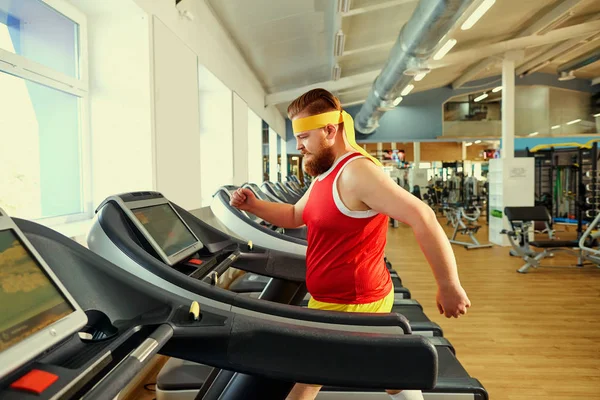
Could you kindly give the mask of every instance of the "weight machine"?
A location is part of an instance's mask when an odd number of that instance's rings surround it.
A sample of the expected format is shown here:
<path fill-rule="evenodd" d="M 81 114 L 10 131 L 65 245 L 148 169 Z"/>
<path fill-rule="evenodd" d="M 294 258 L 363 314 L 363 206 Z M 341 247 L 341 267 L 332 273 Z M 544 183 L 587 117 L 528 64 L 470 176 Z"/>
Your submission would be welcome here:
<path fill-rule="evenodd" d="M 465 207 L 461 206 L 454 206 L 454 212 L 448 211 L 448 219 L 454 226 L 454 231 L 452 236 L 449 241 L 454 244 L 462 245 L 467 249 L 489 248 L 494 245 L 490 243 L 484 244 L 480 243 L 475 236 L 481 226 L 477 224 L 478 219 L 481 213 L 481 209 L 478 205 L 470 208 L 471 213 L 467 212 Z M 468 235 L 471 240 L 471 243 L 457 240 L 457 235 L 459 234 Z"/>

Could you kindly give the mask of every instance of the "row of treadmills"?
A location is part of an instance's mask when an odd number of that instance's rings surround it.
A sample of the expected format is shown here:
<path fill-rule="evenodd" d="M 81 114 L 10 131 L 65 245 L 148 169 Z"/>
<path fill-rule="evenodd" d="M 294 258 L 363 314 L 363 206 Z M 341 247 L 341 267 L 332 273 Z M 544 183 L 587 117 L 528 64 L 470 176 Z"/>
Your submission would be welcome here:
<path fill-rule="evenodd" d="M 0 210 L 0 280 L 0 310 L 18 294 L 36 313 L 6 321 L 0 316 L 0 398 L 13 399 L 112 399 L 159 353 L 171 357 L 156 379 L 156 399 L 285 399 L 295 382 L 325 385 L 317 399 L 388 399 L 384 389 L 422 389 L 427 400 L 488 399 L 487 390 L 460 365 L 453 348 L 438 325 L 429 320 L 388 263 L 395 288 L 395 305 L 391 314 L 343 313 L 306 309 L 308 298 L 305 283 L 306 232 L 302 229 L 282 229 L 228 204 L 234 186 L 224 186 L 215 193 L 211 206 L 189 212 L 156 192 L 134 192 L 111 196 L 98 207 L 87 241 L 88 249 L 42 225 L 9 216 Z M 45 273 L 47 285 L 34 290 L 1 291 L 6 287 L 18 287 L 19 275 L 3 274 L 3 270 L 26 264 L 12 256 L 16 246 L 26 249 L 17 254 Z M 286 183 L 244 184 L 263 200 L 294 203 L 306 190 L 295 180 Z M 50 285 L 70 307 L 46 303 Z M 232 268 L 245 272 L 231 282 L 223 279 Z M 70 325 L 63 322 L 79 313 L 86 318 Z M 11 232 L 12 241 L 2 239 L 5 232 Z M 10 363 L 2 357 L 9 353 Z M 45 295 L 35 296 L 43 288 Z"/>

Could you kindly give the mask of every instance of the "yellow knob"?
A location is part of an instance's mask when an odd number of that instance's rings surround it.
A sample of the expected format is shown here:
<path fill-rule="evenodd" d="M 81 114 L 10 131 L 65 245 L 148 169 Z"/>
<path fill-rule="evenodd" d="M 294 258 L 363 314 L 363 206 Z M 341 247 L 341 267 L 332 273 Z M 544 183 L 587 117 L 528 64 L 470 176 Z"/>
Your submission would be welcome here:
<path fill-rule="evenodd" d="M 200 311 L 200 306 L 198 302 L 197 301 L 193 301 L 190 307 L 189 314 L 190 318 L 196 321 L 199 319 Z"/>

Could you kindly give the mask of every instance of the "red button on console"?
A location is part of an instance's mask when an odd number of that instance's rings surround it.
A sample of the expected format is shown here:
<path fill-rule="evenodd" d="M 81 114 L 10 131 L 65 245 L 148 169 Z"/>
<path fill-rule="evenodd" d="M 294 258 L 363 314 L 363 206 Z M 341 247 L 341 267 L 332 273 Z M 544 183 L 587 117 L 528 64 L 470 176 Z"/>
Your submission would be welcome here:
<path fill-rule="evenodd" d="M 28 373 L 17 380 L 10 385 L 10 388 L 17 390 L 21 390 L 34 393 L 36 394 L 40 394 L 60 378 L 56 375 L 42 370 L 33 369 Z"/>
<path fill-rule="evenodd" d="M 190 259 L 188 262 L 195 265 L 200 265 L 204 262 L 202 260 L 198 259 Z"/>

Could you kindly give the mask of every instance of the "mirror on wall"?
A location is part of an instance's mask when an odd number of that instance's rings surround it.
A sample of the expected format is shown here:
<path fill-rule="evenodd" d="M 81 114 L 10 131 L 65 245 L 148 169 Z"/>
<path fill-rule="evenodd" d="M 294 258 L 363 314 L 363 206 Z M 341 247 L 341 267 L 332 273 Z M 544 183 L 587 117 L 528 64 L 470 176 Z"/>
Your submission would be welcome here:
<path fill-rule="evenodd" d="M 594 102 L 594 95 L 590 93 L 553 87 L 537 85 L 516 85 L 515 90 L 515 136 L 520 137 L 551 136 L 558 136 L 578 134 L 591 134 L 600 132 L 600 116 Z M 464 137 L 499 138 L 502 134 L 502 103 L 503 91 L 502 86 L 496 86 L 492 86 L 469 93 L 455 96 L 447 100 L 443 105 L 443 137 Z"/>

